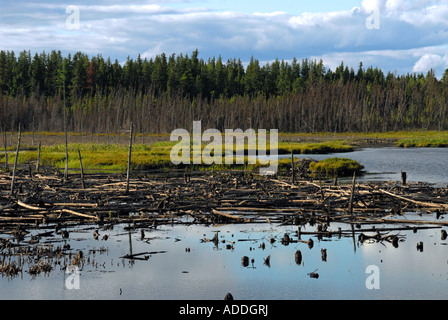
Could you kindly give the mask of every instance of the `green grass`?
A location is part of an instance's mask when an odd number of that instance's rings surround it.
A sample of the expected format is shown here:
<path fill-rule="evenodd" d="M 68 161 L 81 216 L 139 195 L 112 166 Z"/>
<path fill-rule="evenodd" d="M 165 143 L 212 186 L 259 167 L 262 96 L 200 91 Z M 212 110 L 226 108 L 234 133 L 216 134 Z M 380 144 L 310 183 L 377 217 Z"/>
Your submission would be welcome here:
<path fill-rule="evenodd" d="M 192 169 L 203 170 L 222 170 L 243 169 L 254 170 L 265 165 L 259 162 L 249 161 L 248 150 L 253 147 L 246 144 L 245 149 L 244 164 L 236 163 L 226 164 L 223 157 L 222 164 L 203 164 L 186 164 L 174 165 L 171 160 L 170 155 L 171 148 L 179 142 L 161 141 L 148 144 L 134 144 L 132 151 L 131 168 L 141 170 L 183 168 L 187 166 Z M 68 147 L 68 168 L 78 170 L 80 169 L 78 149 L 81 153 L 84 170 L 103 171 L 125 171 L 127 166 L 129 147 L 124 144 L 70 143 Z M 316 143 L 280 142 L 278 148 L 279 154 L 290 154 L 292 149 L 294 153 L 308 154 L 350 151 L 354 148 L 342 141 L 329 141 Z M 41 146 L 41 165 L 55 167 L 61 169 L 65 168 L 65 144 L 56 144 L 48 146 Z M 18 163 L 23 164 L 30 163 L 35 164 L 38 156 L 37 147 L 22 146 L 19 156 Z M 14 164 L 15 152 L 11 147 L 8 159 L 10 165 Z M 283 160 L 279 161 L 280 169 L 290 166 L 289 160 Z M 4 153 L 0 152 L 0 162 L 4 162 Z M 265 153 L 270 153 L 269 144 Z M 225 156 L 225 151 L 223 147 L 221 155 Z M 203 148 L 208 144 L 204 143 Z"/>
<path fill-rule="evenodd" d="M 385 140 L 392 142 L 388 145 L 395 145 L 401 147 L 448 147 L 448 131 L 399 131 L 401 132 L 367 133 L 279 133 L 278 154 L 308 154 L 327 154 L 354 151 L 356 143 L 360 141 Z M 147 144 L 133 144 L 132 169 L 163 169 L 182 168 L 187 166 L 192 169 L 207 170 L 256 169 L 263 166 L 259 163 L 249 164 L 247 157 L 249 150 L 255 149 L 256 146 L 246 144 L 244 148 L 245 160 L 244 164 L 217 164 L 175 165 L 171 162 L 170 155 L 171 148 L 179 142 L 168 141 L 169 136 L 162 136 L 163 141 L 152 141 Z M 127 139 L 122 139 L 121 143 L 69 143 L 69 168 L 80 170 L 78 151 L 80 149 L 83 159 L 83 165 L 86 170 L 111 171 L 125 171 L 127 166 L 128 150 Z M 34 165 L 37 159 L 37 150 L 36 141 L 42 141 L 36 137 L 44 138 L 42 145 L 41 165 L 56 167 L 63 169 L 65 165 L 65 145 L 61 143 L 64 136 L 60 133 L 41 132 L 36 134 L 34 146 L 30 146 L 30 134 L 25 132 L 18 163 L 30 163 Z M 335 163 L 325 162 L 313 165 L 315 172 L 319 171 L 328 175 L 332 175 L 336 172 L 341 175 L 346 173 L 350 174 L 357 166 L 351 167 L 350 163 L 341 160 Z M 13 140 L 13 144 L 8 146 L 9 155 L 8 160 L 11 166 L 14 162 L 16 147 Z M 279 163 L 279 170 L 287 170 L 290 165 L 289 160 L 281 159 Z M 45 137 L 55 135 L 61 138 L 56 143 L 49 145 L 53 140 L 44 141 Z M 270 154 L 269 137 L 267 138 L 268 145 L 265 152 Z M 0 162 L 4 162 L 4 153 L 0 151 Z M 71 138 L 76 141 L 76 134 L 72 133 Z M 221 155 L 225 156 L 225 148 L 223 147 Z M 202 148 L 206 146 L 208 142 L 203 142 Z"/>
<path fill-rule="evenodd" d="M 354 151 L 354 147 L 348 143 L 339 139 L 334 141 L 329 141 L 312 143 L 308 142 L 279 142 L 278 151 L 279 154 L 290 154 L 292 149 L 294 154 L 324 154 L 344 152 L 349 152 Z"/>
<path fill-rule="evenodd" d="M 333 133 L 326 132 L 320 133 L 283 133 L 279 134 L 279 140 L 290 140 L 325 142 L 338 141 L 347 145 L 356 146 L 374 147 L 385 146 L 414 147 L 448 147 L 448 131 L 410 130 L 412 131 L 367 132 L 355 132 Z"/>
<path fill-rule="evenodd" d="M 83 168 L 87 170 L 100 171 L 125 171 L 127 167 L 129 147 L 124 145 L 112 144 L 68 144 L 68 168 L 79 170 L 80 166 L 78 150 L 81 152 Z M 175 165 L 171 162 L 170 153 L 171 149 L 177 142 L 156 142 L 149 145 L 145 145 L 137 144 L 133 145 L 131 161 L 131 168 L 140 170 L 182 168 L 187 167 L 199 170 L 219 170 L 242 169 L 256 169 L 262 165 L 258 162 L 254 164 L 249 164 L 248 157 L 245 157 L 244 164 L 224 164 L 215 164 L 209 165 L 205 164 Z M 46 166 L 55 167 L 61 169 L 65 168 L 65 145 L 54 145 L 52 146 L 42 146 L 41 151 L 41 165 Z M 32 149 L 20 150 L 18 164 L 36 163 L 38 156 L 37 147 Z M 13 166 L 15 158 L 15 152 L 10 151 L 8 155 L 8 163 Z M 4 162 L 4 153 L 0 152 L 0 162 Z"/>
<path fill-rule="evenodd" d="M 68 151 L 69 157 L 68 166 L 72 169 L 80 169 L 78 149 L 81 153 L 84 170 L 126 170 L 127 166 L 129 148 L 125 145 L 111 144 L 68 144 Z M 169 150 L 172 148 L 166 142 L 160 143 L 157 142 L 152 145 L 139 145 L 137 144 L 133 146 L 131 163 L 133 169 L 141 169 L 158 168 L 162 166 L 168 166 L 170 163 Z M 41 165 L 61 168 L 65 168 L 65 145 L 54 145 L 52 146 L 42 146 L 41 151 Z M 20 152 L 18 162 L 21 163 L 36 163 L 38 156 L 38 152 L 36 148 L 32 150 L 25 150 Z M 8 161 L 11 165 L 14 163 L 15 153 L 11 152 L 8 156 Z M 4 161 L 4 153 L 0 153 L 0 161 Z"/>
<path fill-rule="evenodd" d="M 448 137 L 430 138 L 432 137 L 420 137 L 418 138 L 412 138 L 402 139 L 397 142 L 397 146 L 406 148 L 417 147 L 419 148 L 424 147 L 448 147 Z"/>
<path fill-rule="evenodd" d="M 364 166 L 357 161 L 345 158 L 340 158 L 334 157 L 332 158 L 328 158 L 324 160 L 313 162 L 310 163 L 310 169 L 315 175 L 322 174 L 326 177 L 332 177 L 336 176 L 340 177 L 353 175 L 353 172 L 360 173 Z"/>
<path fill-rule="evenodd" d="M 324 141 L 335 140 L 343 140 L 348 141 L 360 139 L 385 139 L 398 140 L 403 139 L 424 137 L 428 138 L 435 138 L 443 136 L 448 136 L 448 131 L 442 131 L 414 130 L 410 130 L 408 131 L 398 131 L 376 132 L 345 132 L 337 133 L 327 132 L 305 133 L 279 133 L 279 140 L 286 140 L 296 138 L 309 141 L 316 140 Z"/>

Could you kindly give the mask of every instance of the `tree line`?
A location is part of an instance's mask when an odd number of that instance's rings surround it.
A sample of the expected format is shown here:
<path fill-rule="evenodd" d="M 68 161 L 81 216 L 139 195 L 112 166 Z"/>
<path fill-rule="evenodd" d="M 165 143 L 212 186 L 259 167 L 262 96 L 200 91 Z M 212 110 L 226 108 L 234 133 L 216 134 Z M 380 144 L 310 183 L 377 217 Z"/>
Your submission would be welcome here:
<path fill-rule="evenodd" d="M 448 69 L 439 81 L 432 72 L 398 75 L 360 64 L 357 70 L 342 63 L 334 70 L 326 68 L 322 60 L 277 60 L 263 64 L 253 56 L 245 67 L 240 59 L 200 58 L 197 49 L 191 54 L 167 55 L 163 53 L 151 59 L 129 58 L 123 64 L 100 55 L 91 57 L 81 52 L 64 57 L 59 50 L 32 55 L 28 50 L 17 54 L 12 51 L 0 51 L 0 126 L 7 131 L 17 130 L 19 122 L 25 130 L 42 131 L 62 131 L 65 123 L 70 131 L 90 133 L 119 133 L 133 122 L 140 133 L 168 133 L 177 128 L 190 128 L 194 120 L 202 120 L 203 126 L 223 130 L 227 128 L 253 128 L 278 129 L 282 132 L 308 132 L 383 131 L 421 129 L 443 130 L 448 128 L 448 109 L 447 105 Z"/>

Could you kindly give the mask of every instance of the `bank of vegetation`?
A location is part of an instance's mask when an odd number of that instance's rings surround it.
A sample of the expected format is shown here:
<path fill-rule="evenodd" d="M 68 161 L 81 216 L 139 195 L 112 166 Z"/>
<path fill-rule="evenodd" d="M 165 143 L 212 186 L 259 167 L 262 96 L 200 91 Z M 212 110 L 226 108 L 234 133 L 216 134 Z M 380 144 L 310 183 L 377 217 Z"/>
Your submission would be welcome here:
<path fill-rule="evenodd" d="M 159 141 L 146 144 L 133 144 L 131 166 L 132 170 L 171 170 L 175 169 L 184 170 L 255 170 L 267 165 L 258 161 L 249 160 L 249 148 L 246 142 L 244 153 L 244 160 L 241 164 L 235 156 L 233 163 L 225 164 L 225 149 L 222 150 L 222 159 L 212 164 L 203 163 L 197 164 L 193 163 L 193 148 L 190 148 L 190 164 L 173 164 L 170 153 L 173 146 L 179 142 L 165 141 Z M 127 168 L 129 152 L 129 147 L 124 144 L 80 143 L 68 143 L 68 167 L 71 171 L 78 172 L 81 168 L 81 163 L 79 159 L 79 152 L 82 156 L 83 168 L 88 172 L 124 172 Z M 56 168 L 61 171 L 65 169 L 66 153 L 64 144 L 42 145 L 39 152 L 39 146 L 22 145 L 17 164 L 28 165 L 34 170 L 38 160 L 41 167 Z M 329 141 L 316 143 L 298 142 L 280 142 L 277 154 L 283 155 L 298 154 L 318 154 L 340 152 L 349 152 L 353 150 L 353 146 L 341 141 Z M 287 171 L 291 169 L 291 161 L 289 157 L 279 159 L 278 163 L 280 171 Z M 15 146 L 7 147 L 8 159 L 8 167 L 12 168 L 15 161 Z M 0 163 L 5 167 L 5 152 L 0 152 Z M 268 155 L 272 152 L 269 145 L 263 153 Z M 341 170 L 340 174 L 344 176 L 345 170 Z M 234 145 L 234 154 L 237 155 Z M 340 162 L 341 167 L 346 165 Z M 202 148 L 208 145 L 203 144 Z"/>
<path fill-rule="evenodd" d="M 314 175 L 318 176 L 327 177 L 338 177 L 349 176 L 355 174 L 359 175 L 364 168 L 364 166 L 358 162 L 352 159 L 344 158 L 333 157 L 318 161 L 312 161 L 309 165 L 310 169 Z"/>
<path fill-rule="evenodd" d="M 443 148 L 448 147 L 448 137 L 440 137 L 436 138 L 424 137 L 415 137 L 417 138 L 412 138 L 402 139 L 397 142 L 397 145 L 401 147 L 409 148 L 416 147 L 414 148 L 429 147 L 436 147 Z"/>

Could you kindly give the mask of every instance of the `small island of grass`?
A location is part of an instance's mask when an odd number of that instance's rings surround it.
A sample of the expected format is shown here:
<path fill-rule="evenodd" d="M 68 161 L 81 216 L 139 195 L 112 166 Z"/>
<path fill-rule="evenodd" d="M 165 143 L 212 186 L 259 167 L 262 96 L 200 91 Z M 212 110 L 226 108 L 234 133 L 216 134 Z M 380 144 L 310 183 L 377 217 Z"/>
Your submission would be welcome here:
<path fill-rule="evenodd" d="M 328 158 L 324 160 L 311 162 L 309 166 L 311 171 L 316 175 L 320 174 L 325 177 L 333 177 L 337 176 L 340 177 L 353 175 L 353 173 L 359 174 L 363 168 L 365 167 L 358 162 L 354 160 L 343 158 L 334 157 L 332 158 Z"/>

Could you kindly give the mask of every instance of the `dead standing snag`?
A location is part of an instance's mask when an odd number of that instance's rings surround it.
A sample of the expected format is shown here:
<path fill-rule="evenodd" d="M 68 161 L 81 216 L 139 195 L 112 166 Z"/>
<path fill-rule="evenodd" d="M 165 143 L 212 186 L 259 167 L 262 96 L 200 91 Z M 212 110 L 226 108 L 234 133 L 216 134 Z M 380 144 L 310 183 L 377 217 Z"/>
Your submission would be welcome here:
<path fill-rule="evenodd" d="M 132 149 L 133 131 L 133 127 L 134 127 L 133 123 L 131 123 L 130 132 L 129 145 L 128 162 L 127 166 L 126 185 L 126 191 L 124 192 L 128 193 L 129 191 L 129 185 L 130 177 L 131 165 Z"/>
<path fill-rule="evenodd" d="M 14 162 L 13 172 L 12 176 L 11 185 L 10 195 L 13 196 L 14 194 L 15 181 L 16 177 L 17 170 L 17 166 L 19 154 L 21 141 L 21 125 L 19 124 L 18 142 L 17 145 L 16 154 Z"/>

